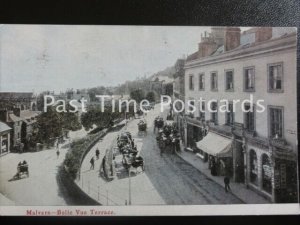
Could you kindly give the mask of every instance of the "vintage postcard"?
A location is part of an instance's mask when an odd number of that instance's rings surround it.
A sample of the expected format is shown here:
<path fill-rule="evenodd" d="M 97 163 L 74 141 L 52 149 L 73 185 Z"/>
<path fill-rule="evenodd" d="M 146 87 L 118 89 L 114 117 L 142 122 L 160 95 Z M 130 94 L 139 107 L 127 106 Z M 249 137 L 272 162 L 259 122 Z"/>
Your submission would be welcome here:
<path fill-rule="evenodd" d="M 2 24 L 0 28 L 0 215 L 53 216 L 172 215 L 299 214 L 297 116 L 297 29 L 292 27 L 246 27 L 156 26 L 16 25 Z"/>

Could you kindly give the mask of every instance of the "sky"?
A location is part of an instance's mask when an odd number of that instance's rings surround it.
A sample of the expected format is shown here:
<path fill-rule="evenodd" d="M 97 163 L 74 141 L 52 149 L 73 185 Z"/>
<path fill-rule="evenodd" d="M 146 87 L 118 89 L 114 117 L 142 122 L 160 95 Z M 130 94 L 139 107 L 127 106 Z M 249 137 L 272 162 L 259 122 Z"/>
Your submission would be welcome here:
<path fill-rule="evenodd" d="M 133 80 L 137 77 L 148 76 L 175 64 L 176 60 L 197 50 L 201 35 L 205 31 L 209 31 L 211 27 L 203 27 L 153 26 L 106 26 L 66 25 L 0 25 L 0 91 L 8 91 L 25 92 L 32 91 L 36 93 L 48 90 L 57 92 L 64 91 L 68 88 L 86 88 L 100 86 L 114 86 L 129 80 Z"/>

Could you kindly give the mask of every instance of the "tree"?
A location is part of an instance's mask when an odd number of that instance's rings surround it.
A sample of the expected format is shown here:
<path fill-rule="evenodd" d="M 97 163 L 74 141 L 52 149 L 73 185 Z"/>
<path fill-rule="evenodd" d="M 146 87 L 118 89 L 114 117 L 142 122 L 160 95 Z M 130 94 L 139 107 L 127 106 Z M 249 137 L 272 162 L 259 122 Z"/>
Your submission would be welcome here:
<path fill-rule="evenodd" d="M 146 96 L 146 99 L 150 102 L 155 102 L 155 94 L 152 90 L 151 92 L 148 92 Z"/>
<path fill-rule="evenodd" d="M 64 112 L 60 113 L 56 111 L 54 107 L 48 107 L 46 112 L 45 112 L 38 116 L 37 120 L 37 124 L 38 132 L 36 138 L 35 138 L 37 142 L 44 143 L 49 143 L 53 142 L 56 138 L 63 136 L 63 130 L 71 130 L 73 131 L 81 129 L 81 125 L 76 114 L 69 112 Z"/>
<path fill-rule="evenodd" d="M 141 89 L 138 89 L 131 91 L 130 94 L 131 99 L 133 99 L 138 103 L 140 103 L 145 97 L 144 91 Z"/>
<path fill-rule="evenodd" d="M 117 112 L 113 112 L 111 111 L 111 107 L 106 107 L 102 113 L 102 110 L 99 108 L 95 108 L 89 109 L 86 113 L 82 114 L 81 118 L 81 122 L 86 131 L 93 128 L 93 125 L 96 125 L 98 127 L 108 127 L 113 125 L 113 121 L 121 116 L 121 113 Z"/>

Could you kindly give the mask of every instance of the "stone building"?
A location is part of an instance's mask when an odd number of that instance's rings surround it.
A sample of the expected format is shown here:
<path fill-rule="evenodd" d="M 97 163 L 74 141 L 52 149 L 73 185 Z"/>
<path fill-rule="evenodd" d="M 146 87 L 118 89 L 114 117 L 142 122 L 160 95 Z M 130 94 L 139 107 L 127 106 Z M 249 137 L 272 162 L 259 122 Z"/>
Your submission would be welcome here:
<path fill-rule="evenodd" d="M 243 183 L 248 187 L 274 202 L 297 202 L 298 191 L 297 178 L 297 135 L 296 66 L 296 30 L 288 28 L 275 28 L 263 27 L 250 29 L 241 33 L 240 28 L 232 27 L 217 29 L 218 38 L 223 31 L 223 39 L 214 40 L 214 31 L 212 28 L 212 34 L 204 35 L 199 46 L 199 50 L 187 57 L 185 65 L 185 101 L 202 99 L 206 101 L 199 104 L 195 101 L 196 112 L 192 115 L 186 117 L 185 141 L 187 148 L 196 149 L 203 155 L 203 162 L 207 161 L 209 167 L 217 163 L 220 175 L 230 174 L 234 181 Z M 224 100 L 228 100 L 227 112 L 221 111 Z M 249 102 L 242 107 L 242 101 L 250 99 L 252 94 L 254 105 Z M 259 111 L 260 105 L 264 106 L 265 110 Z M 208 135 L 203 131 L 208 128 Z M 209 105 L 208 100 L 214 100 Z M 259 106 L 258 100 L 263 100 Z M 209 106 L 214 112 L 208 110 Z M 239 100 L 238 104 L 233 102 Z"/>
<path fill-rule="evenodd" d="M 21 138 L 21 127 L 23 122 L 21 118 L 15 114 L 16 112 L 17 114 L 16 109 L 14 111 L 3 109 L 1 110 L 0 111 L 0 121 L 4 122 L 10 126 L 12 128 L 10 136 L 10 150 L 13 151 L 22 151 Z"/>
<path fill-rule="evenodd" d="M 5 108 L 10 109 L 15 108 L 19 108 L 22 110 L 29 110 L 36 111 L 37 109 L 37 99 L 32 92 L 0 92 L 0 109 L 4 109 Z"/>
<path fill-rule="evenodd" d="M 0 122 L 0 156 L 4 155 L 10 152 L 10 134 L 11 128 L 6 124 L 2 122 Z"/>
<path fill-rule="evenodd" d="M 181 106 L 179 102 L 178 103 L 179 100 L 183 102 L 185 101 L 185 83 L 184 70 L 184 66 L 185 60 L 183 59 L 178 59 L 174 65 L 175 69 L 174 77 L 173 92 L 172 101 L 176 103 L 174 106 L 179 111 L 180 111 Z M 184 140 L 184 110 L 183 112 L 177 112 L 175 111 L 173 112 L 174 120 L 177 124 L 178 129 L 181 135 L 182 140 Z"/>

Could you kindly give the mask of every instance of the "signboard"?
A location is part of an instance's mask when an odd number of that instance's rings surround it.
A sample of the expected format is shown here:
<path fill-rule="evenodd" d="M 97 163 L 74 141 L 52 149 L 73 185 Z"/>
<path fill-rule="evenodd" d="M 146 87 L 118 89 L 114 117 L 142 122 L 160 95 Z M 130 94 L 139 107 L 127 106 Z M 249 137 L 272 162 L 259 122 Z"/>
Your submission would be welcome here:
<path fill-rule="evenodd" d="M 274 179 L 275 185 L 275 189 L 280 189 L 281 186 L 280 181 L 281 183 L 280 178 L 280 171 L 279 170 L 275 170 L 274 173 Z"/>
<path fill-rule="evenodd" d="M 281 188 L 284 189 L 286 188 L 286 164 L 281 164 L 280 167 L 280 178 Z"/>

